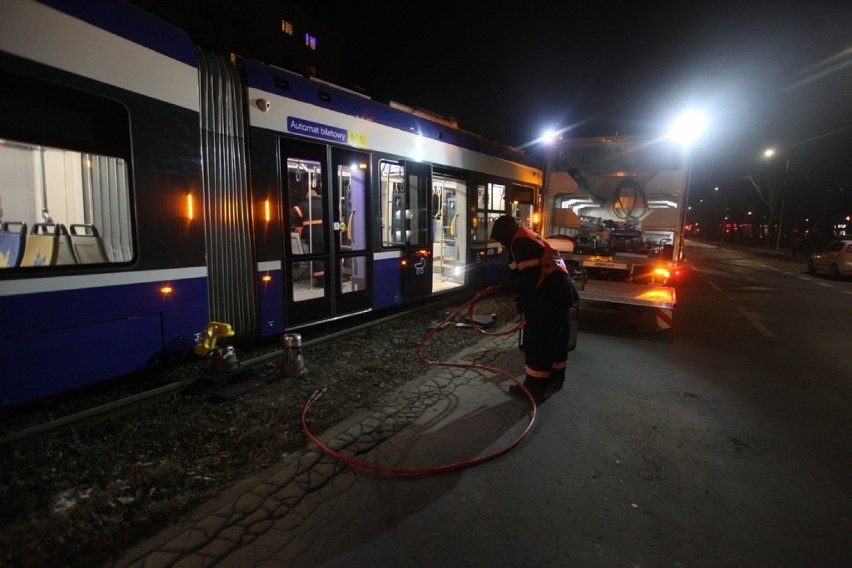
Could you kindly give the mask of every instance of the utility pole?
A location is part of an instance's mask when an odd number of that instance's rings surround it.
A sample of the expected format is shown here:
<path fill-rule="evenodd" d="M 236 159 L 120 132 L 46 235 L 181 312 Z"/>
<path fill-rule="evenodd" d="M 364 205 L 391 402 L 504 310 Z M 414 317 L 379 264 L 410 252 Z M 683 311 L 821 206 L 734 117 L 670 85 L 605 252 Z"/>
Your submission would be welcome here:
<path fill-rule="evenodd" d="M 782 188 L 782 196 L 778 222 L 776 246 L 776 250 L 780 250 L 780 244 L 782 232 L 782 226 L 784 210 L 785 200 L 787 191 L 787 187 L 789 167 L 789 156 L 786 161 L 785 168 L 784 182 Z"/>

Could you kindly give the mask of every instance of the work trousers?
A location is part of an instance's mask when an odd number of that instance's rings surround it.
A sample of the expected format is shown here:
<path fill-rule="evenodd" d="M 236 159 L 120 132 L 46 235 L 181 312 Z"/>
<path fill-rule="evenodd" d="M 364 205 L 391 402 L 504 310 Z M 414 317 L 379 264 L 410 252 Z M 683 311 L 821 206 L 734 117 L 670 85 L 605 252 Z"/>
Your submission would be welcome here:
<path fill-rule="evenodd" d="M 551 318 L 535 322 L 526 322 L 524 329 L 525 371 L 528 379 L 545 380 L 552 378 L 557 381 L 564 380 L 569 348 L 570 316 L 568 312 L 559 317 Z"/>

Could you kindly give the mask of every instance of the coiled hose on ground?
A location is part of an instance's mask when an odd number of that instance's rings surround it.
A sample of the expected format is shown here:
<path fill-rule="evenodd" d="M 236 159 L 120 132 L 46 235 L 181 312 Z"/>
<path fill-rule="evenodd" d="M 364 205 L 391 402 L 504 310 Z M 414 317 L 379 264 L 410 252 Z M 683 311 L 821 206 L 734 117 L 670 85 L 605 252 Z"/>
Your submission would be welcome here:
<path fill-rule="evenodd" d="M 476 323 L 473 316 L 476 304 L 484 298 L 500 291 L 500 285 L 484 289 L 467 302 L 450 313 L 443 321 L 431 328 L 418 345 L 416 353 L 419 360 L 429 365 L 460 368 L 473 368 L 500 374 L 517 384 L 526 394 L 532 406 L 529 422 L 521 433 L 507 445 L 493 453 L 463 461 L 423 468 L 403 468 L 380 465 L 353 458 L 333 449 L 313 435 L 307 424 L 307 413 L 322 395 L 322 391 L 316 391 L 307 400 L 301 415 L 301 421 L 304 432 L 313 443 L 326 453 L 344 462 L 356 467 L 386 474 L 405 476 L 412 476 L 442 473 L 458 470 L 487 462 L 505 454 L 515 447 L 526 437 L 535 421 L 537 414 L 537 405 L 534 398 L 517 378 L 501 369 L 485 365 L 435 361 L 427 359 L 421 354 L 421 350 L 435 333 L 464 310 L 467 309 L 469 321 L 473 330 L 480 334 L 498 336 L 517 332 L 523 327 L 524 321 L 522 317 L 516 326 L 494 333 L 489 333 Z"/>

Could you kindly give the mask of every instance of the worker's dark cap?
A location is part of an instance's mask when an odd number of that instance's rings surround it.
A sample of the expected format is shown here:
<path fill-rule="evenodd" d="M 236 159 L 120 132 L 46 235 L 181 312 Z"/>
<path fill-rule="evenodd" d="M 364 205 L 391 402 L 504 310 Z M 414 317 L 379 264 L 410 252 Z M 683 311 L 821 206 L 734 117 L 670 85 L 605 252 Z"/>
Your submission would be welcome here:
<path fill-rule="evenodd" d="M 509 246 L 519 226 L 516 220 L 511 215 L 503 215 L 496 219 L 491 230 L 490 238 L 499 242 L 505 246 Z"/>

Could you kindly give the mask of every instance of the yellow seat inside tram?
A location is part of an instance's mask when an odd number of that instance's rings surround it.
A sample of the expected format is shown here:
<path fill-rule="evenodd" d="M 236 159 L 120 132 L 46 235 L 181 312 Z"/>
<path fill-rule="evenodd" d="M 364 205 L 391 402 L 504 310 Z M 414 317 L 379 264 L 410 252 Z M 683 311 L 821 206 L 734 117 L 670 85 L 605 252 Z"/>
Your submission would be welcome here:
<path fill-rule="evenodd" d="M 59 265 L 69 265 L 77 263 L 71 244 L 70 235 L 63 224 L 51 223 L 36 223 L 27 237 L 25 250 L 19 266 L 26 267 L 52 266 Z"/>

